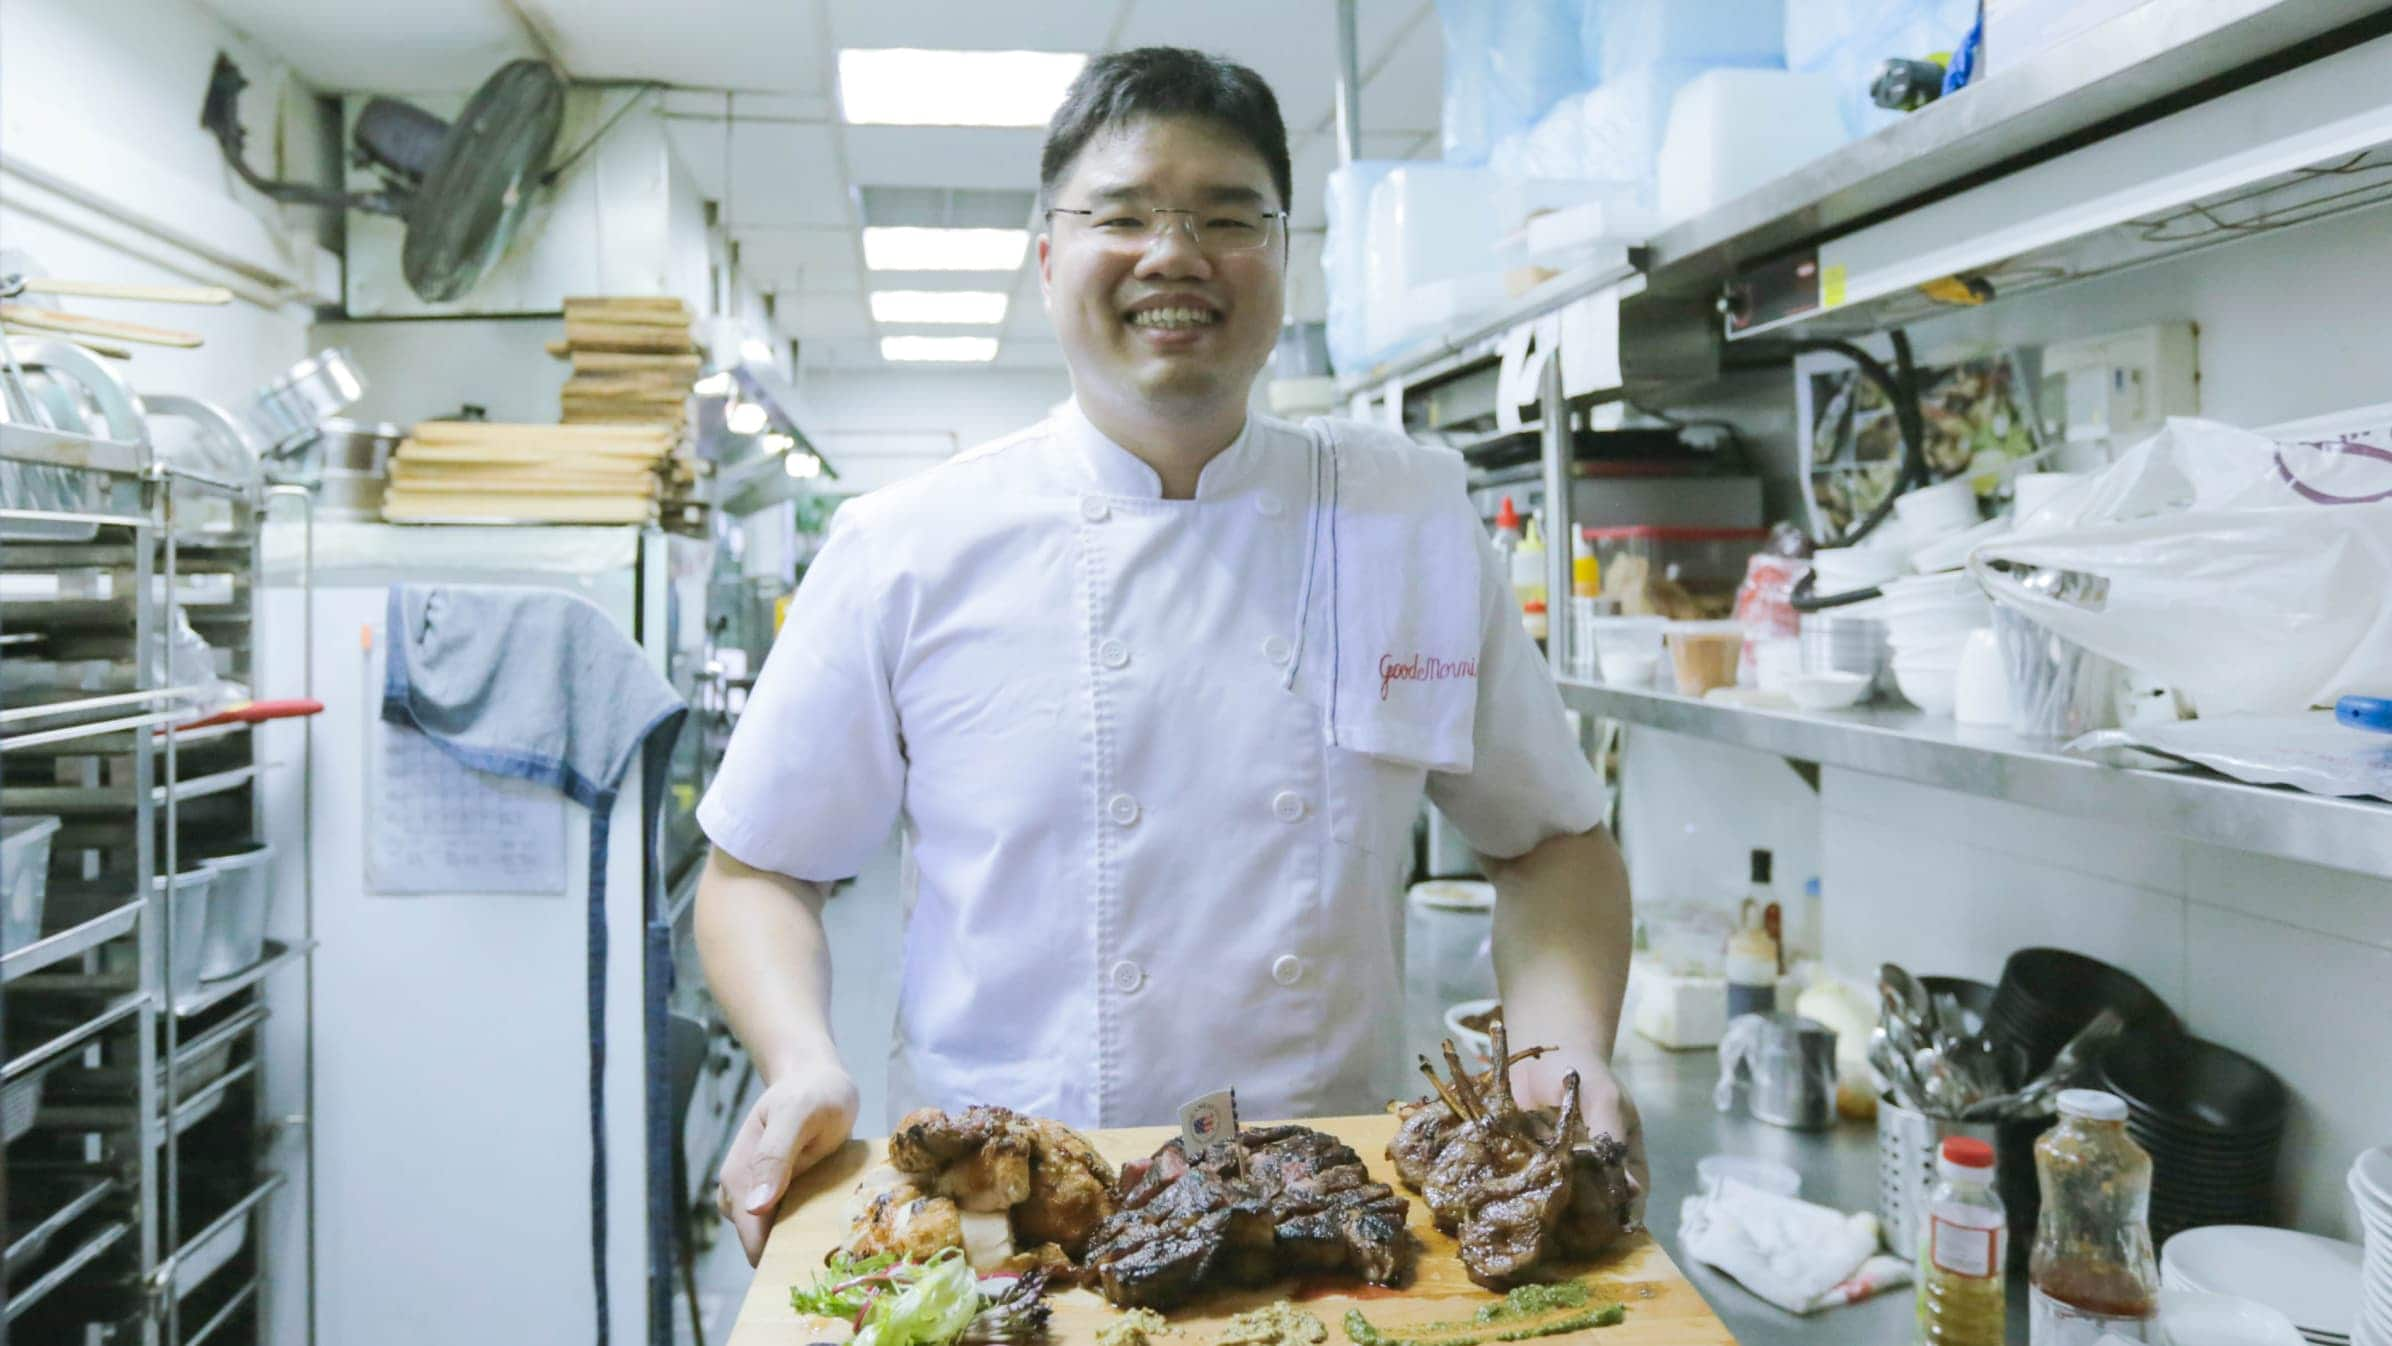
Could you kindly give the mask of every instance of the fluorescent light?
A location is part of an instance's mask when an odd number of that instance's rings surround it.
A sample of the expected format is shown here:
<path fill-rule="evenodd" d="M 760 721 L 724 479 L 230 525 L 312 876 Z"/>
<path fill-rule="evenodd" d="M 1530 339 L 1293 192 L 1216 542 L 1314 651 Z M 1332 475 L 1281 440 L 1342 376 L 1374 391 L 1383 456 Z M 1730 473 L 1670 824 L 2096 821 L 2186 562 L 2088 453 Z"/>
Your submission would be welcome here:
<path fill-rule="evenodd" d="M 843 49 L 839 55 L 839 85 L 844 117 L 851 124 L 1025 127 L 1044 128 L 1088 59 L 1085 54 L 1026 51 L 974 51 L 901 49 Z"/>
<path fill-rule="evenodd" d="M 882 323 L 957 323 L 994 325 L 1004 321 L 1009 297 L 1002 291 L 956 291 L 888 290 L 871 292 L 870 305 L 873 318 Z"/>
<path fill-rule="evenodd" d="M 696 381 L 692 389 L 693 393 L 702 397 L 728 396 L 734 388 L 731 374 L 727 370 L 708 375 Z"/>
<path fill-rule="evenodd" d="M 775 432 L 761 436 L 760 445 L 766 453 L 787 453 L 795 449 L 796 443 L 795 437 L 784 432 Z"/>
<path fill-rule="evenodd" d="M 883 358 L 890 361 L 951 362 L 988 362 L 995 357 L 1000 342 L 992 337 L 889 336 L 881 338 L 880 345 Z"/>
<path fill-rule="evenodd" d="M 809 452 L 789 453 L 783 460 L 785 472 L 789 477 L 802 480 L 816 478 L 821 475 L 823 465 L 819 457 Z"/>
<path fill-rule="evenodd" d="M 740 401 L 732 404 L 726 411 L 725 420 L 726 429 L 733 433 L 743 435 L 754 435 L 764 430 L 768 423 L 768 415 L 763 407 L 752 402 Z"/>
<path fill-rule="evenodd" d="M 1021 229 L 954 229 L 903 227 L 867 227 L 862 231 L 866 265 L 873 270 L 924 271 L 1016 271 L 1021 265 L 1028 248 L 1029 232 Z"/>

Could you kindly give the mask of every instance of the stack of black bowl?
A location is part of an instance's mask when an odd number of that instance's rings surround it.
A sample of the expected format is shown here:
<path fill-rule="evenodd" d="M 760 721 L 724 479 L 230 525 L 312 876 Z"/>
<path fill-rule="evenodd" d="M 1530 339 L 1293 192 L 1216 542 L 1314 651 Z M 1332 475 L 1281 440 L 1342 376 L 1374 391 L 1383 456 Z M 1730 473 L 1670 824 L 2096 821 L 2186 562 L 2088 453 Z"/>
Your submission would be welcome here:
<path fill-rule="evenodd" d="M 2250 1059 L 2221 1046 L 2178 1033 L 2115 1039 L 2097 1060 L 2101 1086 L 2127 1102 L 2127 1130 L 2154 1161 L 2150 1222 L 2155 1245 L 2186 1229 L 2219 1224 L 2273 1224 L 2275 1219 L 2277 1158 L 2291 1098 L 2279 1077 Z"/>
<path fill-rule="evenodd" d="M 2104 1009 L 2115 1010 L 2127 1026 L 2118 1041 L 2141 1041 L 2178 1032 L 2174 1015 L 2160 999 L 2132 974 L 2084 955 L 2051 947 L 2016 950 L 2008 959 L 1985 1012 L 1985 1034 L 1998 1044 L 2014 1046 L 2025 1053 L 2027 1077 L 2039 1076 L 2063 1047 Z M 2040 1209 L 2040 1190 L 2032 1159 L 2032 1145 L 2055 1121 L 2050 1116 L 2002 1122 L 1997 1126 L 1997 1189 L 2006 1207 L 2013 1267 L 2025 1267 Z"/>

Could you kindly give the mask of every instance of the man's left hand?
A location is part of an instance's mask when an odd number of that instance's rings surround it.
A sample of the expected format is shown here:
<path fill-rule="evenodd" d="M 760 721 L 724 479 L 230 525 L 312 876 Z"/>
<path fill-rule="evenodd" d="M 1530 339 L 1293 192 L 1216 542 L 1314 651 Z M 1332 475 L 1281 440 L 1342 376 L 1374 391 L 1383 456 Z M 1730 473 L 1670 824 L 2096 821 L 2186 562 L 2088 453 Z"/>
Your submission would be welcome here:
<path fill-rule="evenodd" d="M 1635 1220 L 1642 1222 L 1650 1185 L 1640 1116 L 1634 1102 L 1606 1064 L 1566 1052 L 1553 1052 L 1511 1067 L 1514 1095 L 1523 1107 L 1561 1107 L 1564 1100 L 1564 1082 L 1570 1071 L 1578 1072 L 1581 1107 L 1589 1135 L 1613 1134 L 1627 1146 L 1626 1166 L 1630 1177 Z"/>

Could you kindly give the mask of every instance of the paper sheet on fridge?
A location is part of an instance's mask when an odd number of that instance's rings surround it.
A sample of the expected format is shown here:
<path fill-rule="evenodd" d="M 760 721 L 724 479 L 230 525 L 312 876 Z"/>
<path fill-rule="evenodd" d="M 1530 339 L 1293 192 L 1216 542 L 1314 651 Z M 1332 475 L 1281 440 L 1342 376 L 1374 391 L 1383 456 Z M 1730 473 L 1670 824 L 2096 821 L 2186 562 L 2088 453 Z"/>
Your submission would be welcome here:
<path fill-rule="evenodd" d="M 368 722 L 369 765 L 366 800 L 367 884 L 370 892 L 394 895 L 461 894 L 562 895 L 566 885 L 566 802 L 563 796 L 535 784 L 479 772 L 456 762 L 419 731 L 372 718 Z"/>

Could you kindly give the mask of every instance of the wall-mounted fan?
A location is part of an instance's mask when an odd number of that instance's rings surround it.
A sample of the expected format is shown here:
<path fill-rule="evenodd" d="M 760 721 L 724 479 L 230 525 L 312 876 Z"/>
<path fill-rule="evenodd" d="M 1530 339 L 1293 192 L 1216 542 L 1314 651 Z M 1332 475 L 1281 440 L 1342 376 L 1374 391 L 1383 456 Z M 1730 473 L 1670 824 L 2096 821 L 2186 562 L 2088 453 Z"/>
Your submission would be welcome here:
<path fill-rule="evenodd" d="M 382 190 L 360 194 L 262 178 L 245 163 L 237 103 L 247 81 L 229 58 L 219 53 L 200 118 L 243 181 L 277 201 L 340 209 L 359 209 L 401 218 L 406 226 L 400 261 L 407 286 L 426 302 L 446 302 L 464 295 L 500 260 L 531 204 L 533 192 L 552 179 L 548 163 L 565 111 L 565 83 L 553 66 L 525 58 L 507 63 L 481 84 L 453 124 L 408 103 L 385 97 L 370 98 L 357 117 L 351 138 L 358 157 L 382 179 Z"/>

